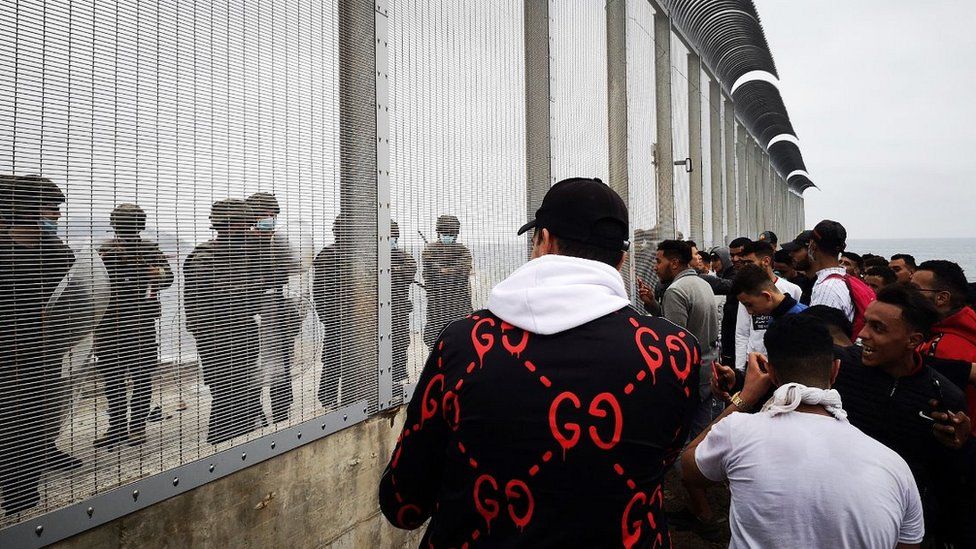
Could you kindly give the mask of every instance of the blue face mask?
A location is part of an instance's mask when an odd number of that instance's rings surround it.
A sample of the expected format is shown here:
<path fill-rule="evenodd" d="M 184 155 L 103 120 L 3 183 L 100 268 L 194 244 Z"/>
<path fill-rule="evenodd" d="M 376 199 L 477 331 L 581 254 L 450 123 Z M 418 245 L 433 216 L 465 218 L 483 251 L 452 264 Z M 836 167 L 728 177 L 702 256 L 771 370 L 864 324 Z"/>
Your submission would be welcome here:
<path fill-rule="evenodd" d="M 58 225 L 56 221 L 46 218 L 42 218 L 39 222 L 40 229 L 43 234 L 53 235 L 57 233 L 58 229 Z"/>
<path fill-rule="evenodd" d="M 440 242 L 444 244 L 453 244 L 457 241 L 457 236 L 455 235 L 440 235 Z"/>
<path fill-rule="evenodd" d="M 276 219 L 272 217 L 260 219 L 255 223 L 255 227 L 259 230 L 266 231 L 271 231 L 275 230 L 276 223 Z"/>
<path fill-rule="evenodd" d="M 391 237 L 390 240 L 390 245 L 391 249 L 396 249 L 398 244 L 398 238 L 396 237 Z"/>

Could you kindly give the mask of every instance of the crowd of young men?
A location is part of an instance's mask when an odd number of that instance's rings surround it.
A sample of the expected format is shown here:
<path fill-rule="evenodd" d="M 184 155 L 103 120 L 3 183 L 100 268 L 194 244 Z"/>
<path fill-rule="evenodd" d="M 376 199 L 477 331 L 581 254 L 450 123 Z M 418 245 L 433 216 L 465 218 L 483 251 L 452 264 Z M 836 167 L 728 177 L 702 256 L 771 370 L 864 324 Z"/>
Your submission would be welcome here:
<path fill-rule="evenodd" d="M 518 234 L 532 229 L 533 259 L 493 289 L 488 307 L 448 325 L 435 342 L 406 415 L 405 427 L 380 485 L 381 508 L 395 526 L 416 529 L 430 520 L 423 545 L 467 546 L 479 541 L 495 544 L 650 547 L 670 544 L 668 525 L 718 540 L 722 531 L 705 495 L 714 483 L 728 483 L 733 496 L 729 518 L 732 546 L 859 547 L 976 546 L 976 441 L 970 438 L 976 391 L 976 319 L 964 272 L 951 261 L 917 262 L 900 254 L 881 264 L 879 256 L 848 253 L 846 228 L 828 219 L 779 248 L 771 231 L 700 254 L 694 241 L 659 241 L 652 267 L 646 242 L 639 238 L 635 261 L 642 311 L 629 305 L 621 272 L 629 244 L 626 206 L 614 192 L 597 180 L 572 179 L 551 187 L 535 217 Z M 678 456 L 689 508 L 664 511 L 663 478 Z"/>

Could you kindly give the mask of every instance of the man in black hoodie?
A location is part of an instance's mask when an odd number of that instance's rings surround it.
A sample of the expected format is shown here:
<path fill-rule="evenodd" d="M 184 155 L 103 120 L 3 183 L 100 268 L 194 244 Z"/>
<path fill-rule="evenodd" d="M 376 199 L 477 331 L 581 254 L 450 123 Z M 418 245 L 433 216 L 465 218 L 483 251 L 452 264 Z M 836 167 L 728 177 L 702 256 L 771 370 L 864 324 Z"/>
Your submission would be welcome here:
<path fill-rule="evenodd" d="M 628 244 L 627 209 L 620 197 L 600 180 L 570 179 L 552 186 L 534 220 L 519 231 L 534 229 L 532 260 L 494 288 L 486 309 L 449 324 L 435 342 L 406 415 L 405 426 L 380 484 L 379 497 L 383 514 L 398 528 L 418 529 L 430 518 L 421 546 L 461 547 L 477 544 L 486 546 L 651 547 L 670 543 L 663 508 L 662 479 L 680 451 L 697 401 L 699 348 L 692 335 L 664 319 L 642 316 L 631 308 L 620 272 Z"/>

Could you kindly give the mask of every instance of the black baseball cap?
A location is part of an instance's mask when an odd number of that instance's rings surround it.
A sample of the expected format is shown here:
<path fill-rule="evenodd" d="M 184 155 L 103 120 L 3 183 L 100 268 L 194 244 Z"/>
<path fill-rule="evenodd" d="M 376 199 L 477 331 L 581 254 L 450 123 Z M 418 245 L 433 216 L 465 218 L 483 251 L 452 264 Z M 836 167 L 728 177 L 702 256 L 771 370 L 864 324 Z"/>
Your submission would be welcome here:
<path fill-rule="evenodd" d="M 759 236 L 758 241 L 762 242 L 766 242 L 772 244 L 778 243 L 778 239 L 775 233 L 769 230 L 762 232 Z"/>
<path fill-rule="evenodd" d="M 788 252 L 792 252 L 800 249 L 804 249 L 808 247 L 810 241 L 813 237 L 813 231 L 805 230 L 798 235 L 793 241 L 784 244 L 781 248 Z"/>
<path fill-rule="evenodd" d="M 626 251 L 629 247 L 629 228 L 627 207 L 617 193 L 599 179 L 572 178 L 561 181 L 552 186 L 546 194 L 533 220 L 522 226 L 516 233 L 520 235 L 531 229 L 547 228 L 556 236 L 577 241 L 607 249 Z"/>
<path fill-rule="evenodd" d="M 838 250 L 843 251 L 846 246 L 847 234 L 846 230 L 842 224 L 836 221 L 830 220 L 823 220 L 817 224 L 812 232 L 812 239 L 819 245 L 832 250 Z"/>

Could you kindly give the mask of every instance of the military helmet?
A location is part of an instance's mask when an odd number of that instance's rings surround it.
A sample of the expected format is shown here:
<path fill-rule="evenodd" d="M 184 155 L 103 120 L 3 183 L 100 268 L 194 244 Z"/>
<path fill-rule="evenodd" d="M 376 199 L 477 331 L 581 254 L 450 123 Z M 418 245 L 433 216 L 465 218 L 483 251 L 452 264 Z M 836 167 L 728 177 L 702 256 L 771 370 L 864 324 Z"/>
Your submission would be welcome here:
<path fill-rule="evenodd" d="M 257 192 L 248 197 L 245 202 L 257 216 L 266 212 L 270 212 L 274 215 L 280 214 L 280 207 L 276 198 L 273 194 L 264 192 Z"/>
<path fill-rule="evenodd" d="M 452 215 L 442 215 L 438 217 L 436 224 L 436 233 L 444 235 L 458 235 L 460 231 L 460 223 L 457 217 Z"/>
<path fill-rule="evenodd" d="M 28 175 L 20 176 L 8 174 L 0 174 L 0 216 L 7 218 L 39 218 L 42 207 L 56 205 L 64 202 L 65 198 L 59 187 L 49 179 L 36 175 Z"/>
<path fill-rule="evenodd" d="M 146 229 L 146 215 L 142 208 L 136 204 L 124 203 L 116 206 L 111 213 L 109 218 L 110 224 L 116 232 L 140 232 Z"/>
<path fill-rule="evenodd" d="M 399 238 L 400 234 L 399 226 L 397 222 L 391 220 L 390 227 L 390 234 L 391 238 Z"/>
<path fill-rule="evenodd" d="M 231 224 L 252 224 L 254 220 L 253 212 L 246 202 L 238 199 L 225 199 L 215 202 L 212 206 L 209 218 L 211 222 L 212 229 L 216 230 L 220 230 Z"/>

